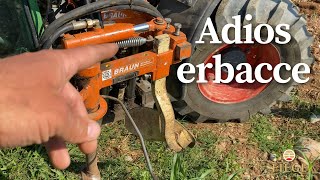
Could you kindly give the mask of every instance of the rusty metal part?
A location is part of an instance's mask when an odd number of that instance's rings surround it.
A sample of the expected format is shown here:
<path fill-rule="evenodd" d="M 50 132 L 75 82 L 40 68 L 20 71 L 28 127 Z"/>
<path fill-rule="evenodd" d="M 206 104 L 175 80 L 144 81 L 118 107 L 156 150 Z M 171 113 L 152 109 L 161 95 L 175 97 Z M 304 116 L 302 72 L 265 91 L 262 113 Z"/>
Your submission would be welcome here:
<path fill-rule="evenodd" d="M 164 77 L 154 80 L 152 83 L 152 89 L 153 95 L 157 108 L 158 112 L 160 116 L 160 130 L 164 137 L 169 147 L 174 151 L 178 152 L 190 145 L 194 145 L 195 139 L 191 133 L 187 130 L 180 124 L 176 122 L 175 116 L 172 105 L 167 93 L 166 86 L 166 78 Z M 161 54 L 169 51 L 170 47 L 170 37 L 168 34 L 164 34 L 155 37 L 154 51 Z"/>
<path fill-rule="evenodd" d="M 157 80 L 153 82 L 153 89 L 154 97 L 157 107 L 159 114 L 160 112 L 161 126 L 164 127 L 164 136 L 167 143 L 170 148 L 171 149 L 177 152 L 181 151 L 182 149 L 195 144 L 195 139 L 193 135 L 184 127 L 179 123 L 176 121 L 173 108 L 170 100 L 167 93 L 166 86 L 166 78 L 162 78 L 164 79 Z"/>
<path fill-rule="evenodd" d="M 139 107 L 129 110 L 130 113 L 145 140 L 154 141 L 164 141 L 166 140 L 164 136 L 164 128 L 161 123 L 160 115 L 158 111 L 152 108 L 142 107 Z M 125 120 L 125 126 L 128 131 L 135 135 L 137 135 L 137 134 L 128 117 L 126 117 Z"/>
<path fill-rule="evenodd" d="M 85 170 L 81 172 L 81 179 L 84 180 L 100 180 L 101 178 L 100 172 L 98 166 L 98 162 L 97 151 L 94 152 L 90 154 L 86 154 L 86 168 Z M 102 121 L 101 119 L 97 122 L 101 125 Z"/>
<path fill-rule="evenodd" d="M 195 139 L 193 135 L 182 125 L 174 119 L 170 111 L 169 112 L 164 112 L 165 115 L 160 116 L 159 111 L 151 108 L 141 107 L 137 107 L 129 111 L 136 124 L 140 130 L 142 135 L 146 140 L 155 141 L 166 141 L 170 148 L 178 152 L 185 148 L 189 146 L 192 147 L 195 143 Z M 135 135 L 137 135 L 132 125 L 129 120 L 127 116 L 125 120 L 125 125 L 128 131 Z M 172 108 L 165 105 L 163 101 L 159 102 L 164 104 L 160 105 L 168 110 Z M 167 119 L 162 118 L 166 117 Z"/>
<path fill-rule="evenodd" d="M 139 103 L 142 107 L 153 108 L 155 103 L 155 102 L 153 98 L 151 83 L 147 80 L 139 80 L 136 85 L 137 89 L 137 100 L 138 98 L 140 102 Z M 135 117 L 134 119 L 136 119 Z"/>
<path fill-rule="evenodd" d="M 101 178 L 100 172 L 98 166 L 98 162 L 97 151 L 94 152 L 90 154 L 86 154 L 86 167 L 81 173 L 81 179 L 84 180 L 100 180 Z M 101 119 L 98 122 L 100 126 L 102 123 L 102 119 Z"/>
<path fill-rule="evenodd" d="M 177 43 L 175 54 L 175 58 L 176 60 L 181 61 L 188 58 L 189 56 L 190 58 L 190 50 L 189 52 L 190 47 L 190 43 L 186 42 L 178 44 Z"/>
<path fill-rule="evenodd" d="M 84 180 L 100 180 L 101 178 L 100 172 L 98 166 L 97 162 L 98 164 L 97 152 L 94 152 L 94 153 L 86 155 L 86 167 L 85 171 L 81 172 L 81 179 Z"/>

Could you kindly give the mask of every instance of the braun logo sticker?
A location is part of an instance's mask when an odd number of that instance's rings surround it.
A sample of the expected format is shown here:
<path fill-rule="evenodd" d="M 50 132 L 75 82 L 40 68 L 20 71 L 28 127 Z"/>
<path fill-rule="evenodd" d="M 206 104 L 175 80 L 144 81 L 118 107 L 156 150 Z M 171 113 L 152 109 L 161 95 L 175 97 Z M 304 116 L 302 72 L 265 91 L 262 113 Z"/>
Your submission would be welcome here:
<path fill-rule="evenodd" d="M 105 81 L 122 75 L 128 73 L 136 71 L 137 69 L 153 65 L 153 61 L 149 60 L 148 60 L 141 62 L 124 66 L 120 67 L 114 67 L 114 69 L 108 69 L 103 71 L 102 74 L 102 81 Z M 109 68 L 112 66 L 110 65 L 105 66 L 108 68 Z"/>
<path fill-rule="evenodd" d="M 135 70 L 140 67 L 140 63 L 135 63 L 137 64 L 126 65 L 128 66 L 118 68 L 114 70 L 114 75 L 117 76 L 115 75 L 120 74 L 133 71 L 134 70 Z"/>

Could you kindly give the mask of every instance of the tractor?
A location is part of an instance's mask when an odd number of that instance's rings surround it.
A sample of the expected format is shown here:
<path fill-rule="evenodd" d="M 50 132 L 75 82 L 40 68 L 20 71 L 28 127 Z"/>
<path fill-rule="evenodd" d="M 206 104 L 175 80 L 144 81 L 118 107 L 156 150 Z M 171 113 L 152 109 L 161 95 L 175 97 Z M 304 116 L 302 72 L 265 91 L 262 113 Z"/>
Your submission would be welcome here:
<path fill-rule="evenodd" d="M 235 66 L 243 62 L 249 62 L 255 67 L 262 63 L 268 63 L 274 66 L 280 63 L 287 63 L 292 66 L 301 63 L 312 64 L 314 59 L 310 51 L 310 46 L 313 42 L 313 37 L 307 30 L 305 18 L 299 14 L 299 8 L 289 0 L 103 0 L 1 0 L 0 5 L 0 57 L 2 58 L 26 52 L 31 52 L 47 49 L 67 49 L 90 45 L 106 43 L 117 43 L 120 51 L 111 59 L 107 59 L 92 67 L 81 71 L 70 80 L 82 96 L 90 118 L 102 123 L 124 119 L 129 131 L 139 136 L 149 169 L 152 174 L 152 168 L 145 148 L 143 143 L 145 139 L 166 141 L 170 149 L 178 151 L 195 144 L 195 138 L 182 124 L 176 121 L 176 117 L 184 117 L 194 123 L 213 123 L 236 122 L 240 123 L 247 120 L 253 115 L 260 112 L 266 114 L 271 112 L 270 108 L 279 101 L 290 101 L 289 94 L 297 84 L 292 80 L 288 83 L 283 84 L 272 81 L 268 83 L 238 83 L 233 81 L 227 84 L 217 84 L 213 83 L 201 84 L 194 82 L 187 84 L 181 83 L 177 77 L 177 70 L 182 63 L 190 63 L 194 65 L 214 62 L 213 55 L 221 54 L 221 62 L 230 62 Z M 196 44 L 202 33 L 207 19 L 211 18 L 218 35 L 221 39 L 223 27 L 234 22 L 233 16 L 242 15 L 241 23 L 245 25 L 252 24 L 252 29 L 263 23 L 275 27 L 280 24 L 290 24 L 289 34 L 293 37 L 289 43 L 280 45 L 273 41 L 268 44 L 227 44 L 223 43 L 211 44 L 207 38 L 203 44 Z M 97 154 L 87 154 L 87 167 L 83 174 L 83 179 L 99 179 L 100 175 L 97 166 Z M 214 68 L 205 70 L 205 77 L 211 80 L 215 76 Z M 280 72 L 284 77 L 290 76 L 290 72 L 284 70 Z M 269 72 L 262 71 L 264 77 L 273 77 Z M 261 39 L 267 38 L 267 32 L 261 31 Z M 251 22 L 243 17 L 248 14 L 252 15 Z M 242 29 L 244 36 L 249 35 Z M 231 29 L 230 36 L 235 33 Z"/>

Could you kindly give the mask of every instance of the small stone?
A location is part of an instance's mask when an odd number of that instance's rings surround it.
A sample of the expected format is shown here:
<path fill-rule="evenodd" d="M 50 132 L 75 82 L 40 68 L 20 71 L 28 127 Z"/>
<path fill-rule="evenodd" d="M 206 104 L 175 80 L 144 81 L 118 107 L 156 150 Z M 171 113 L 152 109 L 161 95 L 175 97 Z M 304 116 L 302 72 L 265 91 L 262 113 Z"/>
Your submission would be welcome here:
<path fill-rule="evenodd" d="M 281 109 L 283 106 L 283 102 L 279 102 L 278 107 Z"/>
<path fill-rule="evenodd" d="M 243 138 L 238 138 L 237 141 L 238 139 L 239 143 L 243 143 L 247 142 L 247 139 Z"/>
<path fill-rule="evenodd" d="M 312 115 L 310 117 L 310 122 L 312 123 L 316 123 L 320 121 L 320 115 L 312 113 Z"/>
<path fill-rule="evenodd" d="M 320 142 L 318 142 L 309 138 L 301 137 L 295 146 L 296 152 L 297 155 L 302 158 L 306 158 L 310 161 L 315 161 L 313 160 L 319 159 L 320 155 Z M 302 160 L 301 162 L 303 162 Z"/>
<path fill-rule="evenodd" d="M 219 142 L 216 146 L 216 149 L 221 152 L 224 152 L 227 148 L 228 142 L 224 140 L 224 141 Z"/>
<path fill-rule="evenodd" d="M 251 178 L 250 174 L 246 172 L 245 174 L 244 172 L 243 179 L 248 180 L 252 179 Z"/>
<path fill-rule="evenodd" d="M 277 160 L 277 155 L 275 154 L 269 154 L 269 155 L 268 159 L 271 161 L 272 161 L 276 162 Z"/>
<path fill-rule="evenodd" d="M 125 161 L 129 162 L 133 162 L 133 158 L 130 156 L 125 156 Z"/>
<path fill-rule="evenodd" d="M 231 135 L 227 136 L 229 137 L 232 143 L 232 144 L 236 144 L 237 142 L 235 137 Z"/>

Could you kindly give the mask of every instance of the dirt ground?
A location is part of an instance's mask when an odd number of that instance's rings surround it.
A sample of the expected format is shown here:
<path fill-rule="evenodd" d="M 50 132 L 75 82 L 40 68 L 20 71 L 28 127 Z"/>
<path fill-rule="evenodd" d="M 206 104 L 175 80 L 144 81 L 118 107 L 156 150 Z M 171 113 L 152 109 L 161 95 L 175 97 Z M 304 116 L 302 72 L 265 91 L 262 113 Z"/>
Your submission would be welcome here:
<path fill-rule="evenodd" d="M 301 11 L 306 17 L 308 24 L 308 29 L 310 33 L 312 33 L 315 39 L 312 48 L 312 52 L 315 58 L 315 62 L 312 69 L 313 71 L 311 76 L 309 77 L 311 78 L 310 83 L 307 84 L 303 86 L 299 87 L 299 95 L 301 98 L 305 98 L 308 100 L 315 100 L 319 99 L 320 93 L 320 65 L 319 67 L 320 59 L 320 6 L 320 2 L 317 0 L 309 1 L 311 0 L 294 0 L 296 4 L 297 4 Z"/>
<path fill-rule="evenodd" d="M 219 142 L 216 148 L 227 153 L 231 150 L 236 151 L 241 167 L 249 170 L 244 174 L 250 177 L 250 179 L 278 179 L 271 175 L 266 175 L 268 170 L 280 170 L 285 163 L 282 160 L 275 163 L 268 161 L 268 153 L 262 151 L 258 149 L 256 144 L 251 144 L 248 141 L 251 127 L 251 123 L 245 123 L 243 124 L 207 124 L 189 125 L 195 129 L 211 129 L 213 133 L 222 138 L 223 140 Z M 312 68 L 312 72 L 309 83 L 298 87 L 295 91 L 298 98 L 309 102 L 313 105 L 313 109 L 319 105 L 320 95 L 320 17 L 320 0 L 292 0 L 300 9 L 301 14 L 307 19 L 309 32 L 314 36 L 314 43 L 312 47 L 312 53 L 315 58 L 315 62 Z M 286 126 L 289 133 L 291 129 L 297 130 L 301 128 L 301 124 L 297 123 L 290 123 L 289 120 L 297 120 L 301 121 L 308 127 L 308 131 L 314 131 L 315 134 L 320 134 L 319 128 L 320 124 L 318 123 L 312 124 L 307 122 L 311 114 L 302 114 L 299 111 L 301 107 L 296 107 L 296 104 L 292 103 L 286 104 L 277 104 L 270 119 L 274 127 L 282 127 L 278 129 L 283 131 Z M 297 160 L 293 163 L 301 168 L 301 164 Z M 318 164 L 315 168 L 317 172 L 320 172 L 320 167 Z M 294 139 L 299 138 L 292 134 L 290 138 Z M 289 112 L 288 109 L 294 110 Z"/>

